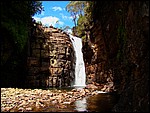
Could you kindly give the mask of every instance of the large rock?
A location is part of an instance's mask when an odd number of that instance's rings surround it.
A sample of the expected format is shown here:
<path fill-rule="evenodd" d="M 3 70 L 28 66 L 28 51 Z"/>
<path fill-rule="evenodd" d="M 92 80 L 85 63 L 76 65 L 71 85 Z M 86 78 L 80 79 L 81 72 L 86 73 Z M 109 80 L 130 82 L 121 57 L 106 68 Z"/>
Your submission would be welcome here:
<path fill-rule="evenodd" d="M 42 25 L 38 25 L 34 31 L 32 36 L 31 39 L 29 46 L 28 65 L 28 74 L 26 83 L 28 87 L 53 87 L 70 86 L 72 81 L 74 77 L 72 74 L 74 70 L 74 53 L 71 42 L 68 35 L 62 32 L 62 30 L 52 27 L 52 26 L 48 28 L 49 27 L 43 27 Z M 39 81 L 38 83 L 35 81 Z"/>

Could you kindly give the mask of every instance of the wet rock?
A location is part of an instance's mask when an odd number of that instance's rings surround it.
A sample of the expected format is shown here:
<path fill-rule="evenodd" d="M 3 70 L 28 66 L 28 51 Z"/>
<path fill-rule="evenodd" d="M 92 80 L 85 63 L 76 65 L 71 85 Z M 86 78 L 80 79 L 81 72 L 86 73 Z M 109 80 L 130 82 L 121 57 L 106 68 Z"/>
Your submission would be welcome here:
<path fill-rule="evenodd" d="M 27 111 L 32 111 L 32 108 L 30 107 L 24 109 Z"/>
<path fill-rule="evenodd" d="M 88 84 L 86 87 L 86 88 L 91 89 L 98 89 L 98 87 L 93 84 Z"/>
<path fill-rule="evenodd" d="M 72 102 L 63 102 L 63 104 L 70 104 Z"/>
<path fill-rule="evenodd" d="M 25 109 L 23 107 L 19 107 L 18 110 L 19 112 L 23 112 Z"/>
<path fill-rule="evenodd" d="M 77 89 L 73 89 L 70 91 L 65 91 L 67 90 L 62 91 L 58 90 L 47 90 L 35 89 L 31 90 L 27 89 L 16 89 L 14 88 L 10 89 L 4 88 L 6 89 L 0 89 L 4 92 L 1 93 L 1 110 L 4 111 L 17 111 L 21 112 L 26 111 L 37 111 L 41 109 L 43 109 L 47 106 L 57 106 L 57 108 L 65 108 L 67 107 L 63 105 L 69 105 L 77 100 L 79 100 L 86 96 L 98 94 L 94 91 L 96 90 L 84 89 L 85 88 L 81 89 L 82 88 Z M 14 92 L 17 91 L 17 94 Z M 13 95 L 14 96 L 9 96 L 9 95 Z"/>

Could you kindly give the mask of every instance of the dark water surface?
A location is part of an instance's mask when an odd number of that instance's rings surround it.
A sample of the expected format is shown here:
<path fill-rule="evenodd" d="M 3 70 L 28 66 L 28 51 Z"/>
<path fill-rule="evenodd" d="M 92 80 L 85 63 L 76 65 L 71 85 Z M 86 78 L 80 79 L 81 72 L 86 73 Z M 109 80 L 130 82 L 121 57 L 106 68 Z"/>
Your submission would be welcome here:
<path fill-rule="evenodd" d="M 97 112 L 107 112 L 111 111 L 111 110 L 115 104 L 117 100 L 117 96 L 113 94 L 101 93 L 100 94 L 92 96 L 86 99 L 87 100 L 86 105 L 87 103 L 87 109 L 86 107 L 87 111 L 92 112 L 92 111 Z"/>
<path fill-rule="evenodd" d="M 117 100 L 117 96 L 116 94 L 104 93 L 100 93 L 98 94 L 93 96 L 89 96 L 84 98 L 80 100 L 78 100 L 71 104 L 65 105 L 68 107 L 64 108 L 61 108 L 63 109 L 59 108 L 57 110 L 57 108 L 52 106 L 48 107 L 41 111 L 44 112 L 110 112 L 115 104 L 116 104 Z"/>

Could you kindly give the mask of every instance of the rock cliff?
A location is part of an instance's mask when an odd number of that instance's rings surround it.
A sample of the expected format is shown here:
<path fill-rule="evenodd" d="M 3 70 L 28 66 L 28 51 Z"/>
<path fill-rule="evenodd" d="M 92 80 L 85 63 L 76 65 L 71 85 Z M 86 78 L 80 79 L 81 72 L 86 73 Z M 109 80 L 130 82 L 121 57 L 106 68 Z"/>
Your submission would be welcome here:
<path fill-rule="evenodd" d="M 74 53 L 72 45 L 68 35 L 66 33 L 59 29 L 52 27 L 54 26 L 46 27 L 41 26 L 43 25 L 34 24 L 34 26 L 31 38 L 29 42 L 28 57 L 28 74 L 27 78 L 26 83 L 28 86 L 29 87 L 40 87 L 44 88 L 51 87 L 60 87 L 71 86 L 71 82 L 73 81 L 74 77 Z"/>
<path fill-rule="evenodd" d="M 148 47 L 149 43 L 149 2 L 147 1 L 94 1 L 93 12 L 92 18 L 93 16 L 93 25 L 90 31 L 90 37 L 87 42 L 86 41 L 83 48 L 84 50 L 84 57 L 86 65 L 86 70 L 88 81 L 89 83 L 93 81 L 95 82 L 107 84 L 109 81 L 113 82 L 113 90 L 116 90 L 119 95 L 119 99 L 118 103 L 114 106 L 113 111 L 149 111 L 149 51 Z"/>

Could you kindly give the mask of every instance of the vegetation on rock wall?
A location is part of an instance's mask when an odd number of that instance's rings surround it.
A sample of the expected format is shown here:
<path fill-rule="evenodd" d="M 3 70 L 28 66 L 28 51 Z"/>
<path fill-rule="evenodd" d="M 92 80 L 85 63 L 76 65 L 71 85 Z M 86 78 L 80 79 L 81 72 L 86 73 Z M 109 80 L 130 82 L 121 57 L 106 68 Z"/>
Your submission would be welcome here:
<path fill-rule="evenodd" d="M 98 53 L 97 59 L 106 55 L 107 58 L 104 63 L 104 67 L 108 67 L 104 70 L 111 69 L 113 72 L 113 79 L 115 87 L 120 97 L 118 102 L 112 110 L 118 112 L 123 111 L 127 111 L 131 112 L 136 111 L 140 112 L 141 111 L 149 111 L 149 62 L 148 64 L 149 58 L 149 52 L 148 48 L 149 36 L 149 20 L 148 22 L 149 16 L 149 1 L 95 1 L 93 6 L 91 15 L 93 24 L 91 30 L 94 29 L 92 32 L 93 33 L 91 39 L 93 44 L 97 44 L 98 48 L 97 55 Z M 106 47 L 100 47 L 102 42 Z M 106 54 L 100 52 L 106 49 Z M 101 41 L 100 43 L 97 43 L 99 39 Z M 96 30 L 96 34 L 95 32 L 94 30 Z M 104 40 L 104 44 L 102 41 Z"/>
<path fill-rule="evenodd" d="M 29 37 L 30 31 L 30 26 L 32 22 L 32 20 L 31 16 L 32 16 L 37 13 L 39 13 L 43 10 L 41 2 L 37 1 L 8 1 L 10 2 L 5 1 L 1 1 L 0 3 L 1 9 L 1 66 L 2 72 L 1 70 L 2 79 L 1 77 L 2 83 L 1 81 L 2 86 L 9 86 L 17 84 L 13 81 L 18 81 L 18 78 L 23 79 L 22 77 L 23 77 L 20 72 L 24 73 L 24 65 L 26 62 L 27 46 L 27 42 Z"/>

